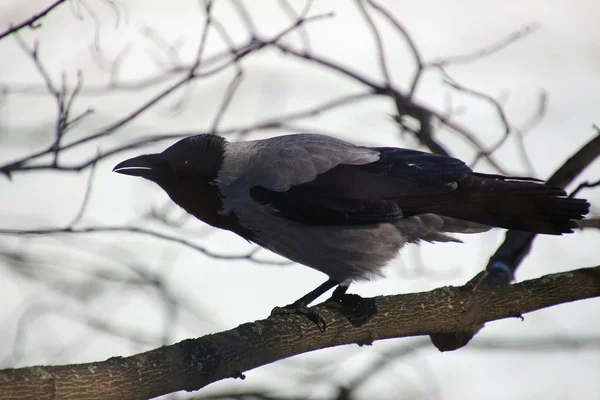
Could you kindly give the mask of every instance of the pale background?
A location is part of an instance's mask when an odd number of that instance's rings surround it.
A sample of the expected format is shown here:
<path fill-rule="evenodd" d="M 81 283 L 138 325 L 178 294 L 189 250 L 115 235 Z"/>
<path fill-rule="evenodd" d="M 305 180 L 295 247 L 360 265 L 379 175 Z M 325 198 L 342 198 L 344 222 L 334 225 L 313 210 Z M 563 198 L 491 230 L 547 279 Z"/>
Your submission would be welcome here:
<path fill-rule="evenodd" d="M 301 266 L 257 265 L 240 260 L 214 260 L 185 247 L 132 233 L 17 238 L 0 235 L 0 251 L 32 253 L 32 267 L 50 271 L 42 281 L 17 271 L 4 256 L 0 262 L 0 368 L 91 361 L 132 354 L 160 345 L 227 329 L 268 315 L 273 306 L 288 304 L 325 280 L 322 274 Z M 600 3 L 593 1 L 451 1 L 380 2 L 404 24 L 426 61 L 473 53 L 528 25 L 536 26 L 535 32 L 495 54 L 467 64 L 447 68 L 457 82 L 500 99 L 511 122 L 519 127 L 536 111 L 542 91 L 548 96 L 545 117 L 524 139 L 534 170 L 524 165 L 514 140 L 509 140 L 495 156 L 510 173 L 547 177 L 594 134 L 600 108 Z M 600 300 L 596 299 L 546 309 L 518 319 L 490 323 L 466 349 L 442 354 L 421 338 L 381 341 L 370 347 L 347 346 L 296 357 L 246 373 L 246 380 L 224 380 L 199 391 L 200 396 L 235 391 L 267 390 L 276 394 L 328 398 L 386 354 L 415 344 L 422 347 L 392 362 L 358 389 L 357 398 L 532 399 L 597 399 L 600 392 Z M 38 38 L 40 60 L 57 83 L 64 72 L 71 86 L 81 69 L 85 86 L 73 109 L 80 113 L 91 106 L 95 111 L 68 134 L 75 136 L 97 131 L 128 114 L 172 83 L 173 79 L 141 89 L 106 91 L 110 78 L 99 66 L 99 58 L 113 59 L 126 47 L 118 82 L 135 82 L 161 72 L 160 65 L 172 62 L 149 35 L 148 28 L 168 43 L 177 43 L 182 63 L 194 60 L 204 17 L 195 1 L 123 1 L 113 8 L 103 1 L 64 4 L 42 20 L 43 27 L 21 34 L 30 46 Z M 361 88 L 355 83 L 309 63 L 269 50 L 243 60 L 244 79 L 221 123 L 222 128 L 241 126 L 307 108 Z M 48 145 L 53 135 L 56 107 L 33 64 L 12 36 L 0 41 L 0 83 L 6 88 L 0 104 L 0 165 Z M 473 237 L 463 237 L 466 243 L 413 246 L 386 269 L 387 278 L 352 286 L 350 291 L 365 296 L 427 290 L 444 285 L 462 284 L 481 269 L 504 237 L 501 229 Z M 12 180 L 0 177 L 0 228 L 63 227 L 73 219 L 84 197 L 89 170 L 79 173 L 15 173 Z M 73 162 L 131 140 L 140 135 L 206 131 L 235 72 L 230 69 L 208 80 L 198 81 L 170 95 L 110 137 L 64 156 Z M 163 150 L 169 141 L 123 153 L 98 163 L 88 208 L 80 225 L 125 225 L 137 222 L 152 209 L 164 208 L 169 201 L 159 188 L 147 182 L 110 173 L 115 163 L 141 152 Z M 307 24 L 312 51 L 376 79 L 380 77 L 373 36 L 353 2 L 317 1 L 310 15 L 333 11 L 335 17 Z M 361 143 L 415 147 L 418 143 L 409 135 L 400 136 L 391 118 L 394 108 L 388 99 L 375 99 L 301 122 L 297 125 Z M 540 237 L 516 276 L 518 280 L 598 264 L 600 234 L 592 229 L 562 237 Z M 458 120 L 488 144 L 501 137 L 502 127 L 492 106 L 459 93 L 444 85 L 440 73 L 427 72 L 416 93 L 418 100 L 443 113 L 450 99 Z M 72 296 L 63 276 L 81 284 L 90 268 L 132 275 L 130 266 L 159 277 L 182 305 L 175 314 L 154 290 L 122 283 L 90 282 L 88 297 Z M 218 232 L 190 219 L 183 228 L 169 230 L 221 254 L 243 254 L 252 247 L 231 233 Z M 406 89 L 415 67 L 406 46 L 387 25 L 381 24 L 382 33 L 391 35 L 386 43 L 390 69 L 394 81 Z M 289 24 L 278 2 L 246 1 L 259 35 L 270 37 Z M 0 29 L 26 18 L 48 5 L 46 1 L 4 1 L 0 7 Z M 217 1 L 214 13 L 237 42 L 247 41 L 247 31 L 229 1 Z M 455 156 L 470 162 L 475 152 L 456 135 L 443 130 L 438 137 Z M 90 317 L 137 338 L 130 341 L 89 326 Z M 574 344 L 542 352 L 536 344 L 554 339 L 572 339 Z M 522 340 L 531 340 L 531 351 L 501 348 Z M 583 192 L 598 215 L 599 190 Z M 580 179 L 598 180 L 600 166 L 597 162 Z M 209 39 L 207 53 L 217 52 L 222 42 Z M 268 137 L 285 131 L 262 131 L 252 137 Z M 259 259 L 280 260 L 261 250 Z M 574 347 L 590 339 L 597 341 L 595 346 Z M 182 215 L 176 208 L 167 208 L 173 218 Z M 288 43 L 299 46 L 298 36 L 291 35 Z M 146 222 L 144 226 L 163 229 L 158 223 Z M 305 2 L 290 2 L 299 11 Z M 483 161 L 476 168 L 491 171 Z"/>

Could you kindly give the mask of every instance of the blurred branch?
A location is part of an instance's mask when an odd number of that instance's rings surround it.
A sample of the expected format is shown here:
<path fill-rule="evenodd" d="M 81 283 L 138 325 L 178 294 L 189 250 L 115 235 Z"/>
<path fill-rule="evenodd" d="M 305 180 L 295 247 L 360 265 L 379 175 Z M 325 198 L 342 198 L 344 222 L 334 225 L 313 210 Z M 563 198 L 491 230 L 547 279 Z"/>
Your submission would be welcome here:
<path fill-rule="evenodd" d="M 28 333 L 40 328 L 34 325 L 37 321 L 53 314 L 71 319 L 88 328 L 76 342 L 90 343 L 90 330 L 112 335 L 117 339 L 145 348 L 172 343 L 170 332 L 176 324 L 173 320 L 183 312 L 202 324 L 216 320 L 216 316 L 188 298 L 187 293 L 180 293 L 170 284 L 163 268 L 153 272 L 148 266 L 140 265 L 137 256 L 131 255 L 133 260 L 119 261 L 114 247 L 107 251 L 106 247 L 100 251 L 86 250 L 80 241 L 77 246 L 68 246 L 55 252 L 33 251 L 26 243 L 22 250 L 0 250 L 0 264 L 28 281 L 42 284 L 49 292 L 37 290 L 23 301 L 23 310 L 16 322 L 9 322 L 10 318 L 0 318 L 0 326 L 15 331 L 13 342 L 5 345 L 5 357 L 0 359 L 0 365 L 13 365 L 21 363 L 25 350 L 29 351 L 31 342 L 27 340 Z M 117 300 L 122 297 L 129 299 L 145 292 L 156 306 L 151 306 L 156 310 L 161 308 L 165 309 L 162 339 L 158 335 L 132 331 L 129 321 L 116 322 L 110 318 L 127 304 Z M 77 346 L 71 341 L 66 344 L 53 343 L 51 337 L 47 337 L 45 347 L 54 352 L 77 354 Z M 77 255 L 77 267 L 68 262 L 71 252 Z M 116 269 L 110 268 L 107 264 L 118 264 Z M 88 257 L 81 258 L 81 251 Z"/>
<path fill-rule="evenodd" d="M 438 112 L 427 107 L 413 102 L 408 98 L 398 89 L 393 86 L 381 85 L 358 73 L 350 69 L 345 66 L 334 62 L 323 57 L 305 52 L 301 52 L 286 45 L 276 42 L 275 46 L 287 54 L 316 63 L 322 66 L 340 73 L 349 77 L 361 84 L 369 87 L 374 95 L 388 96 L 393 100 L 397 107 L 398 113 L 396 120 L 400 123 L 405 115 L 412 117 L 421 123 L 419 130 L 414 132 L 416 137 L 426 146 L 432 151 L 439 154 L 449 155 L 447 151 L 434 139 L 431 130 L 431 118 L 436 118 L 453 130 L 464 136 L 475 148 L 479 149 L 488 162 L 499 172 L 503 174 L 508 174 L 495 160 L 492 156 L 484 150 L 484 145 L 476 136 L 465 128 L 450 120 L 445 116 Z M 264 46 L 269 43 L 261 41 Z"/>
<path fill-rule="evenodd" d="M 471 342 L 464 350 L 480 352 L 488 351 L 517 352 L 531 352 L 566 351 L 570 352 L 574 350 L 591 349 L 600 349 L 600 337 L 594 336 L 577 336 L 572 337 L 568 336 L 550 337 L 542 336 L 536 337 L 510 338 L 504 337 L 479 339 Z M 356 378 L 346 385 L 340 387 L 337 399 L 353 399 L 352 394 L 372 378 L 391 364 L 429 347 L 431 341 L 424 339 L 416 339 L 408 345 L 404 344 L 393 349 L 379 354 L 377 358 L 367 366 L 362 366 L 364 370 L 360 373 L 356 374 Z"/>
<path fill-rule="evenodd" d="M 231 49 L 226 53 L 228 57 L 225 62 L 204 70 L 197 70 L 202 66 L 201 59 L 208 29 L 204 29 L 200 40 L 195 62 L 187 69 L 182 70 L 183 74 L 177 81 L 166 88 L 122 118 L 110 124 L 96 132 L 64 144 L 60 143 L 63 131 L 57 129 L 57 139 L 48 147 L 40 151 L 32 153 L 15 161 L 0 166 L 0 172 L 10 178 L 13 172 L 40 169 L 50 169 L 78 171 L 98 161 L 99 156 L 76 167 L 65 167 L 58 163 L 58 155 L 68 150 L 98 139 L 107 137 L 133 121 L 160 101 L 183 86 L 194 80 L 213 76 L 231 67 L 236 67 L 239 76 L 238 62 L 243 58 L 267 46 L 275 44 L 295 29 L 308 22 L 330 17 L 330 13 L 307 17 L 302 15 L 289 26 L 267 40 L 258 41 L 253 38 L 246 44 L 237 49 Z M 50 92 L 60 101 L 59 114 L 60 127 L 69 125 L 65 119 L 69 112 L 62 100 L 66 94 L 55 89 L 45 69 L 37 56 L 37 47 L 29 51 L 23 42 L 24 48 L 32 57 Z M 52 163 L 31 165 L 29 164 L 49 154 L 55 155 Z M 68 102 L 69 108 L 72 104 L 72 98 L 78 94 L 81 88 L 79 83 Z M 228 104 L 229 97 L 226 96 L 221 109 L 224 111 Z M 235 90 L 239 77 L 232 84 L 229 90 Z M 211 23 L 212 19 L 207 15 L 206 20 L 207 24 Z M 207 7 L 207 14 L 210 14 L 211 7 Z M 242 15 L 246 15 L 245 10 L 240 10 Z M 76 118 L 81 119 L 87 112 Z"/>
<path fill-rule="evenodd" d="M 580 183 L 576 189 L 572 191 L 569 197 L 575 197 L 581 190 L 586 189 L 596 188 L 596 187 L 600 186 L 600 180 L 596 180 L 598 181 L 592 182 L 587 181 Z"/>
<path fill-rule="evenodd" d="M 384 77 L 385 86 L 390 87 L 392 86 L 391 78 L 388 69 L 383 42 L 382 38 L 380 34 L 377 26 L 374 22 L 367 10 L 362 0 L 356 0 L 357 4 L 371 31 L 375 39 L 377 50 L 379 65 L 383 79 Z"/>
<path fill-rule="evenodd" d="M 98 153 L 93 157 L 70 165 L 63 163 L 56 165 L 50 162 L 31 165 L 26 164 L 31 160 L 41 157 L 47 153 L 46 151 L 27 156 L 18 161 L 13 162 L 0 166 L 0 172 L 6 173 L 16 171 L 22 172 L 26 171 L 47 170 L 78 172 L 93 165 L 101 160 L 128 150 L 139 148 L 149 144 L 167 140 L 180 139 L 184 137 L 201 134 L 210 132 L 188 131 L 174 133 L 159 133 L 149 136 L 138 136 L 134 142 L 116 147 L 110 150 Z M 282 115 L 275 118 L 270 118 L 245 126 L 237 126 L 213 132 L 224 136 L 236 133 L 246 134 L 253 131 L 273 129 L 288 129 L 294 131 L 314 131 L 314 129 L 306 128 L 294 128 L 288 123 L 297 120 L 317 116 L 346 105 L 371 98 L 374 94 L 368 93 L 357 93 L 339 97 L 331 101 L 318 104 L 308 109 Z M 229 104 L 225 102 L 221 107 Z"/>
<path fill-rule="evenodd" d="M 477 160 L 483 156 L 499 173 L 508 174 L 492 155 L 505 141 L 511 132 L 521 133 L 509 123 L 501 104 L 494 98 L 454 82 L 450 83 L 455 89 L 492 103 L 504 127 L 504 135 L 490 147 L 483 143 L 474 132 L 454 121 L 451 117 L 413 100 L 421 76 L 427 69 L 437 69 L 448 76 L 444 67 L 474 61 L 494 53 L 519 40 L 537 29 L 537 25 L 530 25 L 487 47 L 466 55 L 428 62 L 423 60 L 413 39 L 397 18 L 373 0 L 358 1 L 358 6 L 374 38 L 382 80 L 374 80 L 344 64 L 311 52 L 305 26 L 307 22 L 329 17 L 331 13 L 309 16 L 312 1 L 307 1 L 301 12 L 297 14 L 289 2 L 282 0 L 281 7 L 290 18 L 290 23 L 277 33 L 268 37 L 259 37 L 250 15 L 241 1 L 234 1 L 234 7 L 247 30 L 249 39 L 236 46 L 225 25 L 218 22 L 212 13 L 213 1 L 200 2 L 200 7 L 205 14 L 202 29 L 197 39 L 195 59 L 186 63 L 179 57 L 176 46 L 163 39 L 158 32 L 146 29 L 145 34 L 169 59 L 170 63 L 159 63 L 159 67 L 164 70 L 161 74 L 132 84 L 116 82 L 117 76 L 128 50 L 126 45 L 112 63 L 109 83 L 102 91 L 148 87 L 165 82 L 170 82 L 151 98 L 135 107 L 119 119 L 96 131 L 66 142 L 65 131 L 92 111 L 88 110 L 73 118 L 69 116 L 75 99 L 83 93 L 101 89 L 83 88 L 83 77 L 79 74 L 74 89 L 68 91 L 64 74 L 61 85 L 54 83 L 39 57 L 37 43 L 30 50 L 17 34 L 17 38 L 34 63 L 46 86 L 45 91 L 56 99 L 58 110 L 54 139 L 49 146 L 15 161 L 0 166 L 0 171 L 9 177 L 13 172 L 50 169 L 56 171 L 80 171 L 91 166 L 85 197 L 73 221 L 65 228 L 30 230 L 1 230 L 0 235 L 22 236 L 60 234 L 83 234 L 95 232 L 126 232 L 142 234 L 177 243 L 217 259 L 249 260 L 260 263 L 282 264 L 255 259 L 256 250 L 242 255 L 229 255 L 217 254 L 184 239 L 137 227 L 75 227 L 85 212 L 92 187 L 94 168 L 98 161 L 115 154 L 153 142 L 192 135 L 201 132 L 184 132 L 142 137 L 138 136 L 133 143 L 121 145 L 83 160 L 68 162 L 61 155 L 84 144 L 104 138 L 118 131 L 168 96 L 194 80 L 214 77 L 230 68 L 235 69 L 235 75 L 227 87 L 209 130 L 213 133 L 223 135 L 238 133 L 242 135 L 254 131 L 271 129 L 316 131 L 292 123 L 297 120 L 312 117 L 343 106 L 377 96 L 385 96 L 393 102 L 397 110 L 396 121 L 433 152 L 449 155 L 450 153 L 435 136 L 433 121 L 439 121 L 465 139 L 478 153 Z M 221 122 L 230 105 L 244 75 L 241 60 L 266 48 L 277 49 L 286 54 L 353 79 L 361 89 L 357 94 L 345 95 L 307 109 L 281 115 L 243 126 L 221 128 Z M 518 265 L 528 252 L 535 235 L 510 230 L 504 243 L 490 260 L 485 273 L 474 278 L 467 286 L 467 292 L 479 293 L 509 284 Z M 373 17 L 376 13 L 395 28 L 394 32 L 404 39 L 412 54 L 416 69 L 406 94 L 394 84 L 386 60 L 383 36 Z M 548 184 L 563 187 L 600 153 L 600 145 L 597 138 L 571 159 L 549 180 Z M 432 339 L 440 349 L 457 348 L 467 343 L 482 324 L 465 329 L 433 334 Z M 207 54 L 209 34 L 217 33 L 228 49 L 211 55 Z M 1 38 L 26 26 L 36 27 L 34 22 L 64 1 L 58 1 L 19 28 L 0 34 Z M 302 48 L 293 47 L 281 40 L 295 31 L 300 35 Z M 545 100 L 536 114 L 522 129 L 528 129 L 536 123 L 545 111 Z M 91 15 L 95 16 L 87 4 L 81 4 Z M 593 220 L 589 220 L 588 227 L 595 226 Z"/>
<path fill-rule="evenodd" d="M 35 66 L 45 83 L 48 93 L 54 98 L 57 105 L 57 111 L 55 127 L 55 138 L 45 154 L 52 153 L 52 159 L 51 166 L 58 166 L 58 159 L 60 152 L 60 145 L 64 136 L 71 127 L 93 112 L 90 108 L 72 119 L 70 117 L 72 106 L 80 91 L 83 83 L 83 78 L 80 70 L 77 75 L 77 83 L 69 95 L 66 73 L 62 75 L 62 83 L 59 89 L 50 76 L 39 56 L 39 42 L 35 42 L 31 50 L 18 33 L 15 36 L 20 47 L 29 55 Z"/>
<path fill-rule="evenodd" d="M 131 226 L 111 227 L 107 226 L 103 227 L 94 227 L 74 228 L 70 226 L 63 228 L 38 229 L 32 230 L 6 229 L 0 229 L 0 235 L 21 236 L 60 234 L 85 234 L 103 232 L 118 232 L 137 233 L 180 244 L 190 248 L 212 258 L 228 260 L 248 260 L 259 264 L 278 265 L 286 265 L 290 262 L 284 261 L 272 261 L 257 259 L 255 257 L 255 251 L 251 251 L 246 254 L 240 255 L 218 254 L 184 239 L 143 228 Z"/>
<path fill-rule="evenodd" d="M 490 146 L 484 146 L 474 134 L 465 131 L 464 128 L 460 129 L 459 133 L 470 141 L 473 146 L 478 150 L 476 156 L 469 164 L 473 168 L 482 157 L 490 160 L 489 156 L 491 155 L 503 145 L 512 134 L 516 137 L 519 150 L 521 154 L 521 158 L 526 165 L 528 170 L 533 174 L 533 167 L 527 155 L 523 141 L 523 136 L 525 132 L 531 129 L 540 122 L 545 114 L 546 108 L 546 98 L 545 93 L 540 94 L 538 106 L 534 113 L 523 125 L 520 129 L 515 127 L 510 123 L 503 106 L 498 100 L 491 96 L 476 90 L 461 85 L 452 78 L 444 68 L 440 67 L 440 70 L 445 78 L 444 82 L 456 90 L 475 97 L 490 103 L 495 110 L 500 120 L 503 131 L 502 137 L 495 143 Z M 510 174 L 505 172 L 494 163 L 491 163 L 497 170 L 506 175 Z"/>
<path fill-rule="evenodd" d="M 211 133 L 216 133 L 223 116 L 229 107 L 234 96 L 242 81 L 243 77 L 243 71 L 236 63 L 237 69 L 236 74 L 228 86 L 225 95 L 217 112 L 214 117 L 211 129 Z"/>
<path fill-rule="evenodd" d="M 450 65 L 467 64 L 476 61 L 500 51 L 514 43 L 537 31 L 540 26 L 537 22 L 526 26 L 514 32 L 513 32 L 506 37 L 489 46 L 480 49 L 468 54 L 458 56 L 446 57 L 445 58 L 428 62 L 428 66 L 433 67 L 442 67 Z"/>
<path fill-rule="evenodd" d="M 515 272 L 525 255 L 529 252 L 532 242 L 536 235 L 531 233 L 516 231 L 508 231 L 505 240 L 491 258 L 486 268 L 490 276 L 485 279 L 491 279 L 495 281 L 494 285 L 508 285 L 513 278 Z M 547 180 L 546 185 L 564 188 L 568 185 L 588 166 L 597 158 L 600 157 L 600 135 L 596 135 L 577 152 L 571 157 Z M 498 276 L 494 277 L 498 272 L 503 272 L 511 272 L 498 282 Z M 485 286 L 485 281 L 481 282 Z"/>
<path fill-rule="evenodd" d="M 91 196 L 92 188 L 94 180 L 97 162 L 94 162 L 91 167 L 86 186 L 86 190 L 81 204 L 77 212 L 71 221 L 67 226 L 71 228 L 79 223 L 83 217 L 87 209 Z"/>
<path fill-rule="evenodd" d="M 588 218 L 578 222 L 581 229 L 592 228 L 600 229 L 600 218 Z"/>
<path fill-rule="evenodd" d="M 390 97 L 394 102 L 398 111 L 397 121 L 406 129 L 403 119 L 406 115 L 413 118 L 421 124 L 417 130 L 409 129 L 431 151 L 442 154 L 449 154 L 433 136 L 432 119 L 436 119 L 461 135 L 478 151 L 478 157 L 484 157 L 499 173 L 508 174 L 492 157 L 492 151 L 486 149 L 474 133 L 433 109 L 414 103 L 411 99 L 422 71 L 433 64 L 424 64 L 413 40 L 397 19 L 372 0 L 367 3 L 387 19 L 406 40 L 413 53 L 417 67 L 408 96 L 404 95 L 399 89 L 393 86 L 386 65 L 382 39 L 372 19 L 363 3 L 359 3 L 362 12 L 373 32 L 378 45 L 380 64 L 386 82 L 381 85 L 356 72 L 349 69 L 345 66 L 310 53 L 307 48 L 302 52 L 282 43 L 281 38 L 301 27 L 307 22 L 329 17 L 331 13 L 307 16 L 311 3 L 308 1 L 302 12 L 289 26 L 270 38 L 257 38 L 255 30 L 251 30 L 251 40 L 238 47 L 234 47 L 229 37 L 211 15 L 211 2 L 205 6 L 206 18 L 195 62 L 188 66 L 173 67 L 172 72 L 184 74 L 179 80 L 120 120 L 101 129 L 97 132 L 62 145 L 57 140 L 51 147 L 1 166 L 0 171 L 8 176 L 15 171 L 25 171 L 39 169 L 54 169 L 66 171 L 79 171 L 90 166 L 105 156 L 114 154 L 124 148 L 114 150 L 76 165 L 68 166 L 56 162 L 58 154 L 87 142 L 105 137 L 126 125 L 168 95 L 193 79 L 207 78 L 232 66 L 238 65 L 239 60 L 265 47 L 273 46 L 287 54 L 312 62 L 350 77 L 370 90 L 371 95 L 382 95 Z M 208 57 L 203 57 L 206 40 L 211 24 L 215 24 L 215 29 L 228 45 L 229 51 Z M 238 77 L 232 82 L 213 124 L 214 133 L 227 134 L 235 129 L 215 131 L 220 118 L 226 109 L 238 83 L 242 71 L 238 69 Z M 285 127 L 291 115 L 278 117 L 276 124 L 258 123 L 251 126 L 234 128 L 241 132 Z M 534 29 L 529 28 L 512 35 L 507 39 L 479 53 L 486 55 L 496 51 L 522 37 Z M 248 29 L 254 29 L 246 11 L 238 1 L 235 7 Z M 52 152 L 55 156 L 55 163 L 31 163 Z M 284 2 L 282 7 L 292 16 L 293 10 Z M 316 107 L 312 110 L 313 116 L 321 111 Z M 436 66 L 452 64 L 451 60 Z M 345 100 L 339 98 L 339 105 L 345 104 Z M 196 70 L 203 66 L 202 72 Z M 130 144 L 127 148 L 136 147 Z"/>
<path fill-rule="evenodd" d="M 502 137 L 498 142 L 487 149 L 480 148 L 476 158 L 469 164 L 472 168 L 476 165 L 477 161 L 483 157 L 493 153 L 504 144 L 511 134 L 511 127 L 507 117 L 501 104 L 494 98 L 486 94 L 459 84 L 444 71 L 446 78 L 445 83 L 457 90 L 474 96 L 488 102 L 493 106 L 500 120 L 504 131 Z"/>
<path fill-rule="evenodd" d="M 27 19 L 18 24 L 13 26 L 12 23 L 7 29 L 0 33 L 0 40 L 26 27 L 30 27 L 32 29 L 37 29 L 42 25 L 38 21 L 49 13 L 58 6 L 67 0 L 57 0 L 46 8 Z"/>
<path fill-rule="evenodd" d="M 42 301 L 37 300 L 28 305 L 20 315 L 15 327 L 15 333 L 13 341 L 8 347 L 11 351 L 3 361 L 3 363 L 14 363 L 22 357 L 26 343 L 27 334 L 32 331 L 30 327 L 36 320 L 54 315 L 58 315 L 99 333 L 110 335 L 121 340 L 128 341 L 144 348 L 161 344 L 157 335 L 152 335 L 143 329 L 136 329 L 132 326 L 124 326 L 121 324 L 101 319 L 91 313 L 78 311 L 70 309 L 63 304 L 50 304 L 46 298 Z M 4 399 L 1 392 L 0 398 Z"/>
<path fill-rule="evenodd" d="M 547 110 L 548 97 L 546 92 L 542 90 L 539 95 L 538 106 L 534 113 L 521 126 L 514 129 L 517 149 L 520 154 L 520 157 L 527 170 L 527 176 L 536 176 L 535 169 L 531 161 L 524 143 L 524 139 L 525 135 L 541 122 L 546 114 Z"/>
<path fill-rule="evenodd" d="M 419 81 L 425 66 L 423 62 L 419 51 L 414 41 L 411 36 L 398 19 L 397 19 L 388 11 L 380 5 L 375 2 L 376 1 L 369 0 L 368 3 L 391 23 L 395 27 L 398 32 L 406 41 L 413 56 L 416 66 L 416 71 L 411 83 L 411 87 L 408 93 L 408 98 L 411 98 L 415 92 Z"/>
<path fill-rule="evenodd" d="M 300 13 L 296 13 L 296 12 L 291 5 L 287 0 L 280 0 L 280 6 L 285 13 L 287 14 L 291 21 L 296 21 L 300 18 L 305 18 L 307 17 L 314 0 L 307 0 L 303 8 Z M 308 51 L 310 48 L 310 41 L 308 33 L 305 25 L 301 25 L 298 30 L 298 35 L 300 38 L 303 47 Z"/>
<path fill-rule="evenodd" d="M 135 399 L 153 397 L 180 390 L 197 390 L 213 382 L 227 378 L 244 378 L 243 372 L 278 360 L 318 349 L 349 344 L 368 345 L 377 340 L 437 333 L 468 332 L 488 321 L 521 316 L 526 313 L 563 303 L 600 296 L 600 265 L 542 277 L 509 286 L 474 291 L 461 288 L 445 287 L 428 292 L 378 297 L 366 300 L 374 303 L 378 312 L 361 326 L 352 321 L 353 310 L 335 307 L 326 302 L 317 306 L 326 320 L 328 328 L 323 332 L 305 317 L 297 315 L 278 316 L 241 325 L 232 330 L 195 339 L 191 339 L 129 357 L 114 357 L 103 362 L 60 366 L 43 366 L 0 370 L 0 391 L 12 397 L 35 396 L 39 399 L 62 397 Z"/>
<path fill-rule="evenodd" d="M 508 230 L 504 241 L 490 258 L 484 271 L 475 276 L 467 285 L 474 291 L 483 290 L 492 287 L 499 287 L 508 286 L 513 279 L 517 269 L 530 250 L 536 235 L 535 233 L 512 230 Z M 600 133 L 581 148 L 578 152 L 567 160 L 546 182 L 547 185 L 563 188 L 569 184 L 588 166 L 600 155 Z M 483 324 L 472 331 L 449 334 L 440 334 L 432 335 L 431 339 L 435 346 L 442 351 L 456 349 L 466 345 L 483 326 Z M 588 184 L 587 186 L 596 186 L 596 184 Z"/>
<path fill-rule="evenodd" d="M 585 145 L 575 154 L 566 161 L 561 168 L 556 171 L 547 181 L 547 185 L 564 188 L 569 184 L 587 167 L 597 158 L 600 156 L 600 133 L 598 133 L 592 140 Z"/>

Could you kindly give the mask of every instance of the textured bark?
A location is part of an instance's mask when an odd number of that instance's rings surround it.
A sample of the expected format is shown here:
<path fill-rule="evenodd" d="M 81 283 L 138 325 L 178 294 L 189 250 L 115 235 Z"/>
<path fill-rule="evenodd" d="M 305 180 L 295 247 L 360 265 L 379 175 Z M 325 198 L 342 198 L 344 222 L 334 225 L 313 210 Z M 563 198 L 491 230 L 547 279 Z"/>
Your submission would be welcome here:
<path fill-rule="evenodd" d="M 243 377 L 242 372 L 295 355 L 323 348 L 355 343 L 362 345 L 381 339 L 441 333 L 471 332 L 487 321 L 520 316 L 525 313 L 567 302 L 600 296 L 600 266 L 541 277 L 509 286 L 475 291 L 466 288 L 446 287 L 427 292 L 390 296 L 383 296 L 365 300 L 376 306 L 378 311 L 372 318 L 361 325 L 348 315 L 353 311 L 336 308 L 322 304 L 318 306 L 327 322 L 327 329 L 323 332 L 305 317 L 296 315 L 279 316 L 241 325 L 232 330 L 185 341 L 128 357 L 114 357 L 102 362 L 62 366 L 42 366 L 0 370 L 0 398 L 5 399 L 111 399 L 135 399 L 148 398 L 180 390 L 196 390 L 213 382 L 230 377 Z"/>

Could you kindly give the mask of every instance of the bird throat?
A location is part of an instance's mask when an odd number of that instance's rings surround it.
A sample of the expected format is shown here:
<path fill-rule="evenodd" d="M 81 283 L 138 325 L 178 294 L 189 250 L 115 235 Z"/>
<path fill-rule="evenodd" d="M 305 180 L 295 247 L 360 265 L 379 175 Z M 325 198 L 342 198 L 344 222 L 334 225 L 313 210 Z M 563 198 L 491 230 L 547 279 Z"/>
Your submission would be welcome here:
<path fill-rule="evenodd" d="M 241 236 L 247 240 L 252 241 L 255 236 L 254 232 L 247 228 L 243 227 L 234 211 L 223 213 L 223 207 L 222 196 L 217 186 L 208 182 L 204 182 L 200 183 L 196 182 L 191 183 L 174 185 L 176 187 L 167 187 L 160 185 L 174 202 L 184 209 L 184 210 L 198 219 L 212 226 L 222 229 L 229 230 Z"/>

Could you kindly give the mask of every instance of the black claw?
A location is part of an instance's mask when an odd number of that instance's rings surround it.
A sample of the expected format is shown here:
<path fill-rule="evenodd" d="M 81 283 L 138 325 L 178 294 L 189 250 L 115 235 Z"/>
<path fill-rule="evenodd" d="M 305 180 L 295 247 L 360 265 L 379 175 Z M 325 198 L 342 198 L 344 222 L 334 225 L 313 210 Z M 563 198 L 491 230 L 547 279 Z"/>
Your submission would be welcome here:
<path fill-rule="evenodd" d="M 378 310 L 376 302 L 372 299 L 367 299 L 355 294 L 344 294 L 345 290 L 338 293 L 334 292 L 331 298 L 327 301 L 326 306 L 335 309 L 340 313 L 346 317 L 353 326 L 358 327 L 362 326 L 377 314 Z"/>
<path fill-rule="evenodd" d="M 271 316 L 296 314 L 297 315 L 303 315 L 316 324 L 320 331 L 323 332 L 326 330 L 327 326 L 325 318 L 319 309 L 314 307 L 311 308 L 304 304 L 296 302 L 286 306 L 282 307 L 275 307 L 271 312 Z"/>
<path fill-rule="evenodd" d="M 347 287 L 339 286 L 325 304 L 326 308 L 334 309 L 341 314 L 344 315 L 351 324 L 356 327 L 362 326 L 376 315 L 378 311 L 376 302 L 372 299 L 365 299 L 358 295 L 354 294 L 346 294 Z M 305 316 L 314 323 L 315 323 L 321 332 L 325 332 L 327 328 L 326 320 L 321 310 L 316 307 L 309 307 L 302 301 L 298 301 L 283 307 L 275 307 L 271 312 L 271 316 L 296 314 Z"/>

